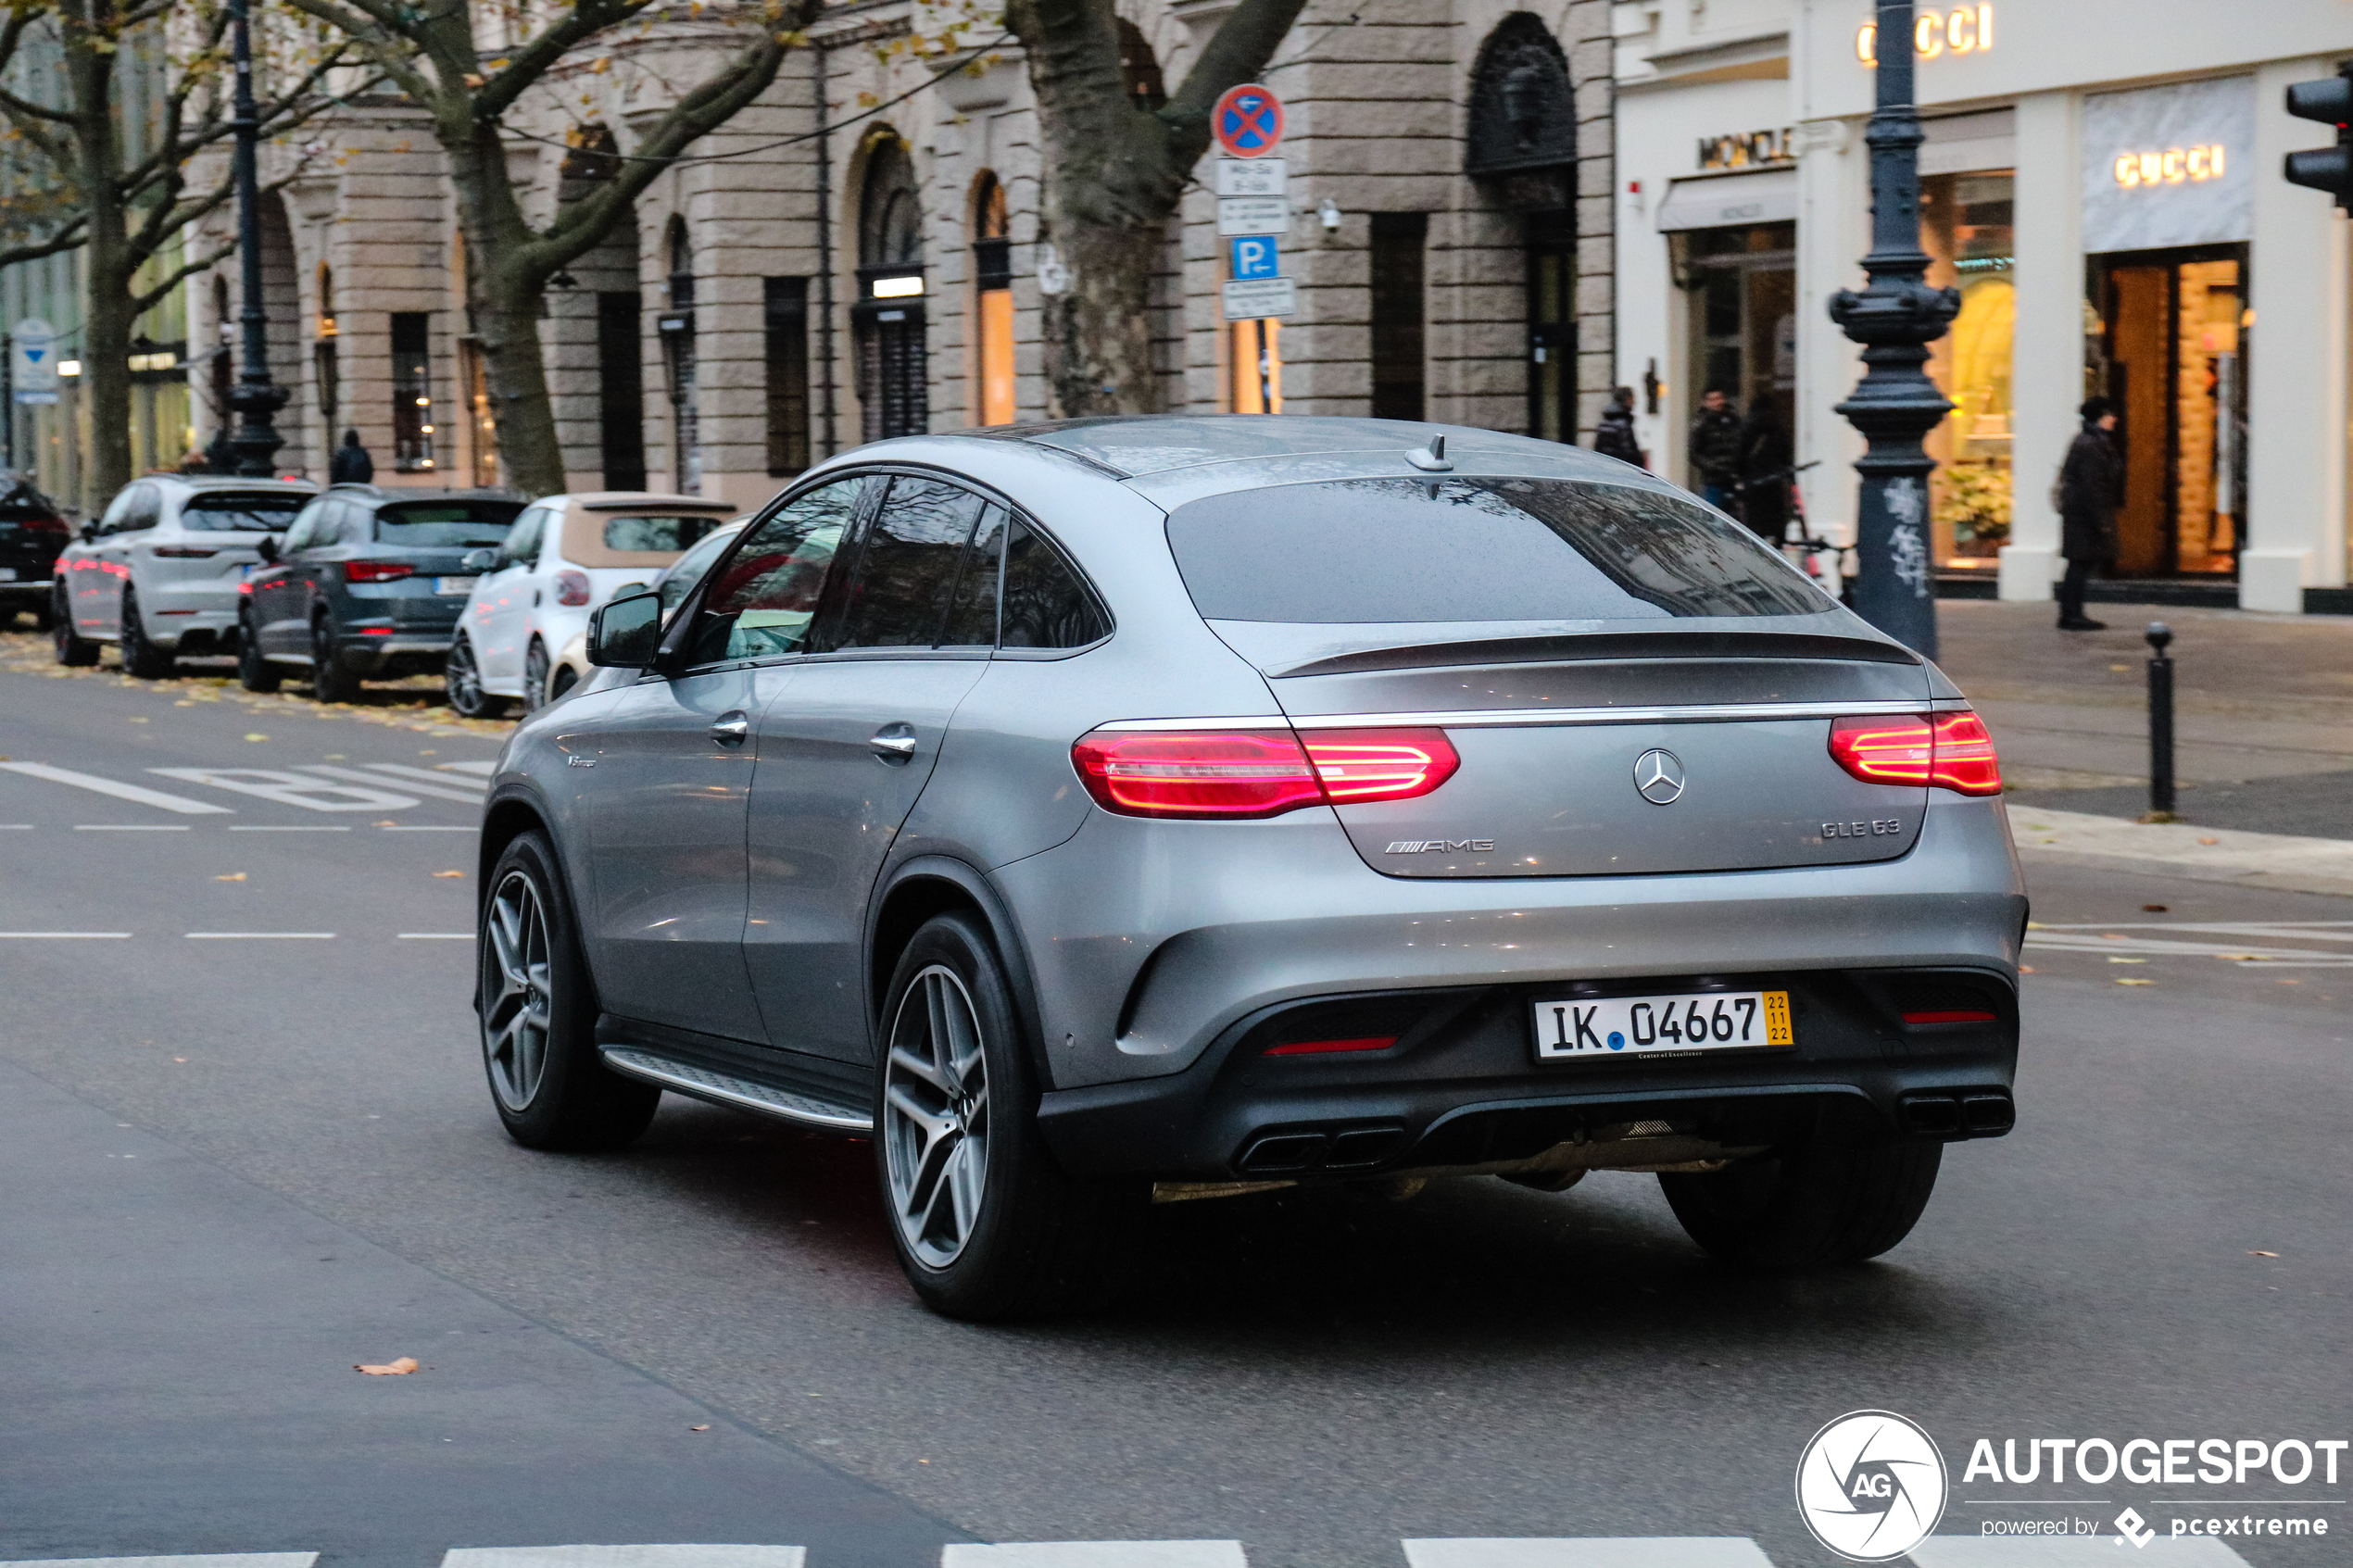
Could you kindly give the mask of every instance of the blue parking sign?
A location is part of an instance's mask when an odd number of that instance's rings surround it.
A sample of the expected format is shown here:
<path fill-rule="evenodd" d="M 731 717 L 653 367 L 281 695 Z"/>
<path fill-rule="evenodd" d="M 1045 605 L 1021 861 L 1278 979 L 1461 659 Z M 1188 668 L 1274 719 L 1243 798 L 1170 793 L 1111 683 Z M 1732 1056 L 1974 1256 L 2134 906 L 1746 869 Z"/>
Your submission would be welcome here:
<path fill-rule="evenodd" d="M 1236 236 L 1230 240 L 1230 276 L 1237 280 L 1272 279 L 1279 276 L 1278 239 L 1273 235 Z"/>

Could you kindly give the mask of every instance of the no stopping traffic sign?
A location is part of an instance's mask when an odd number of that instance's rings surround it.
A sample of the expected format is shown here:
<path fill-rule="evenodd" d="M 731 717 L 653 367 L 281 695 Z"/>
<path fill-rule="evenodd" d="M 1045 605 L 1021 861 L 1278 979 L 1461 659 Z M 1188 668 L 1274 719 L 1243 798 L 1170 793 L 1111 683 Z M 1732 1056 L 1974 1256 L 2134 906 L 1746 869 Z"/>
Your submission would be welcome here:
<path fill-rule="evenodd" d="M 1284 132 L 1284 109 L 1281 100 L 1270 91 L 1251 83 L 1227 89 L 1213 108 L 1213 131 L 1218 144 L 1228 156 L 1243 158 L 1263 157 L 1277 149 Z"/>

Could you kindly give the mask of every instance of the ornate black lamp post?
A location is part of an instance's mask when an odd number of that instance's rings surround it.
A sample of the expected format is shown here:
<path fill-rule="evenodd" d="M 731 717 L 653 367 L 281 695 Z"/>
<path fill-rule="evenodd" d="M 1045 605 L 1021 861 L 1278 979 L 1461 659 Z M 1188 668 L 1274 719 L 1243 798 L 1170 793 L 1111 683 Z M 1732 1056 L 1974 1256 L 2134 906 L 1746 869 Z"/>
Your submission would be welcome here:
<path fill-rule="evenodd" d="M 1923 279 L 1930 258 L 1919 247 L 1918 148 L 1923 138 L 1913 100 L 1914 26 L 1912 0 L 1878 0 L 1876 42 L 1876 108 L 1865 136 L 1871 158 L 1872 252 L 1861 262 L 1870 281 L 1862 292 L 1841 290 L 1830 302 L 1830 314 L 1850 338 L 1864 345 L 1865 374 L 1851 396 L 1836 408 L 1866 436 L 1869 451 L 1856 465 L 1862 477 L 1858 515 L 1859 571 L 1853 592 L 1853 608 L 1868 621 L 1929 658 L 1937 648 L 1927 480 L 1934 465 L 1920 443 L 1953 407 L 1920 368 L 1930 357 L 1927 345 L 1944 332 L 1960 302 L 1957 289 L 1931 289 Z"/>
<path fill-rule="evenodd" d="M 237 472 L 244 477 L 264 477 L 275 472 L 272 459 L 283 443 L 271 419 L 289 399 L 290 392 L 273 383 L 268 363 L 258 184 L 258 114 L 253 93 L 247 0 L 229 0 L 233 21 L 234 163 L 242 285 L 243 370 L 228 400 L 242 420 L 231 442 L 238 457 Z"/>

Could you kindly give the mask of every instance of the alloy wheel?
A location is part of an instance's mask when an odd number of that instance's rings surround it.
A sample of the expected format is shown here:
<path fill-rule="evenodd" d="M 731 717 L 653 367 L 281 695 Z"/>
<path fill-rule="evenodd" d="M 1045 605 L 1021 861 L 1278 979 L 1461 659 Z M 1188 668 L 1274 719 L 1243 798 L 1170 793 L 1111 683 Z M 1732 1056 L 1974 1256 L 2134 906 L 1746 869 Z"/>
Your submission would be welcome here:
<path fill-rule="evenodd" d="M 986 1192 L 990 1115 L 986 1055 L 975 1009 L 962 978 L 946 966 L 935 964 L 919 971 L 905 990 L 890 1028 L 885 1077 L 882 1132 L 894 1218 L 910 1250 L 929 1268 L 945 1268 L 963 1251 L 979 1221 Z"/>
<path fill-rule="evenodd" d="M 461 716 L 475 717 L 483 710 L 484 696 L 479 669 L 468 640 L 461 637 L 456 642 L 448 654 L 445 667 L 445 683 L 451 709 Z"/>
<path fill-rule="evenodd" d="M 550 984 L 547 923 L 537 888 L 524 872 L 515 870 L 502 883 L 491 901 L 484 924 L 484 1003 L 482 1019 L 484 1047 L 494 1091 L 507 1110 L 520 1112 L 530 1106 L 538 1092 L 546 1068 L 550 1021 Z"/>

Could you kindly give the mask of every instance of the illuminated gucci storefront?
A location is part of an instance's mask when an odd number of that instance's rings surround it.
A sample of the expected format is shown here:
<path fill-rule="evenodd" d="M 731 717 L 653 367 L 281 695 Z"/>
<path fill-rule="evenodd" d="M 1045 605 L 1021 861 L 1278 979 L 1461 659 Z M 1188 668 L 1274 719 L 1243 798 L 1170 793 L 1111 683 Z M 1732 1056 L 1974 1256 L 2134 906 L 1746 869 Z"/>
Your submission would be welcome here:
<path fill-rule="evenodd" d="M 2347 584 L 2347 255 L 2346 223 L 2322 194 L 2287 185 L 2279 173 L 2284 152 L 2327 144 L 2328 131 L 2284 113 L 2284 86 L 2328 74 L 2353 51 L 2353 14 L 2334 0 L 2266 0 L 2215 28 L 2211 8 L 2171 0 L 2071 0 L 2068 6 L 1967 6 L 1923 13 L 1914 50 L 1923 123 L 1921 238 L 1932 283 L 1960 291 L 1960 311 L 1928 369 L 1957 407 L 1933 434 L 1935 549 L 1941 574 L 1955 588 L 1976 577 L 2005 598 L 2045 599 L 2062 566 L 2052 488 L 2085 396 L 2101 394 L 2117 404 L 2127 473 L 2113 575 L 2133 595 L 2289 612 L 2353 609 Z M 1867 6 L 1802 0 L 1791 7 L 1791 112 L 1796 226 L 1798 460 L 1818 462 L 1806 494 L 1810 519 L 1836 533 L 1851 526 L 1857 439 L 1833 410 L 1861 370 L 1855 349 L 1812 303 L 1856 282 L 1869 238 L 1867 123 L 1873 87 Z"/>

